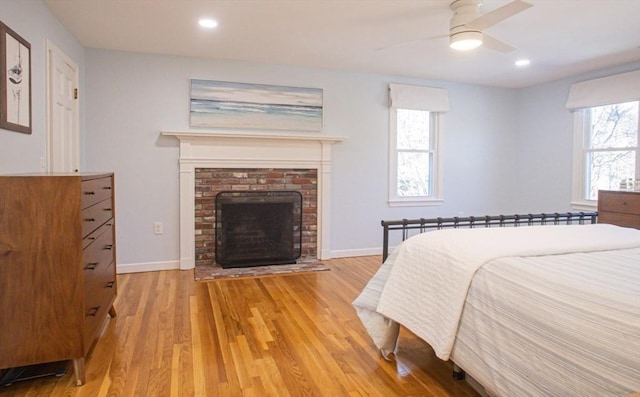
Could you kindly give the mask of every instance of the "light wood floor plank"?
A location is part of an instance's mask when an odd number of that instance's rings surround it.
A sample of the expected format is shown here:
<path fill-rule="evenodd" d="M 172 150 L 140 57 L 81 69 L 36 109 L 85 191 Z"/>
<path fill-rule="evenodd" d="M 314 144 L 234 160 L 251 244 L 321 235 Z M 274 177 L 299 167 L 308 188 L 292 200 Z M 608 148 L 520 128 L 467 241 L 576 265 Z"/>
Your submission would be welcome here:
<path fill-rule="evenodd" d="M 401 330 L 400 349 L 394 363 L 381 358 L 359 321 L 351 303 L 379 266 L 380 257 L 359 257 L 327 261 L 330 271 L 267 277 L 195 282 L 191 271 L 169 271 L 118 275 L 118 295 L 115 304 L 118 317 L 108 320 L 86 363 L 87 384 L 76 388 L 72 372 L 59 378 L 51 377 L 22 382 L 0 389 L 0 396 L 123 396 L 194 396 L 198 397 L 221 396 L 278 396 L 397 396 L 478 397 L 477 393 L 465 382 L 454 381 L 451 376 L 451 365 L 436 358 L 429 346 L 406 330 Z"/>
<path fill-rule="evenodd" d="M 206 395 L 205 378 L 206 380 L 205 368 L 202 345 L 200 336 L 199 327 L 195 326 L 192 332 L 192 340 L 191 349 L 193 357 L 193 380 L 195 395 Z M 192 297 L 191 302 L 191 308 L 192 322 L 197 323 L 199 314 L 198 307 L 198 303 L 195 297 Z"/>

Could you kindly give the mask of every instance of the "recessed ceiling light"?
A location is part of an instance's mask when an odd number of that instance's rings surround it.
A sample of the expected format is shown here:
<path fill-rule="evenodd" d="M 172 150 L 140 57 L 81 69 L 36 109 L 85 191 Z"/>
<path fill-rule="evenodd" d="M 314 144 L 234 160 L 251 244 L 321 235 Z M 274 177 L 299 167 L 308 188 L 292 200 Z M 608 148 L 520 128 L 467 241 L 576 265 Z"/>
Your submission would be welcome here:
<path fill-rule="evenodd" d="M 205 28 L 209 28 L 210 29 L 214 28 L 218 26 L 218 22 L 217 21 L 213 19 L 204 18 L 199 20 L 199 25 Z"/>
<path fill-rule="evenodd" d="M 517 67 L 524 67 L 529 65 L 530 64 L 530 60 L 528 59 L 520 59 L 514 62 Z"/>

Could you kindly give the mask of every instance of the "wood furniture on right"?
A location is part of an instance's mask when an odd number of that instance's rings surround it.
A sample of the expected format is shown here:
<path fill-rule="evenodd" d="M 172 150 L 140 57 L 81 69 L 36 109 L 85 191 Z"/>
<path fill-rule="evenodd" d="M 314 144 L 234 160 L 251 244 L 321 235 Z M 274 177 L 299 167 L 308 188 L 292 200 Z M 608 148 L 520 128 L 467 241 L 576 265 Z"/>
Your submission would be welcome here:
<path fill-rule="evenodd" d="M 108 314 L 115 316 L 113 305 L 116 294 L 115 231 L 113 174 L 37 174 L 0 176 L 0 369 L 11 368 L 58 361 L 73 360 L 76 384 L 81 385 L 85 380 L 84 361 Z"/>
<path fill-rule="evenodd" d="M 625 227 L 631 227 L 640 229 L 640 191 L 608 190 L 599 190 L 598 195 L 598 223 L 603 223 L 612 224 Z"/>

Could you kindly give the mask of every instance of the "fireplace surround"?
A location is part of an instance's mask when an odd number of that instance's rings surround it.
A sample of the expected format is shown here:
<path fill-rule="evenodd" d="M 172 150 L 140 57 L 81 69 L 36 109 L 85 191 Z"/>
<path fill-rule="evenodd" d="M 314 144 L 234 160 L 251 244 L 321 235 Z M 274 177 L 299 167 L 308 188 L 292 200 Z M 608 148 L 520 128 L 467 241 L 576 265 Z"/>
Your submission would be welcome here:
<path fill-rule="evenodd" d="M 180 218 L 180 269 L 191 269 L 195 267 L 195 169 L 200 168 L 248 168 L 313 169 L 317 171 L 317 259 L 331 259 L 329 246 L 330 234 L 331 161 L 331 149 L 333 144 L 344 141 L 345 137 L 340 137 L 310 134 L 298 135 L 287 135 L 236 133 L 225 133 L 206 131 L 162 131 L 161 136 L 172 136 L 179 140 Z"/>

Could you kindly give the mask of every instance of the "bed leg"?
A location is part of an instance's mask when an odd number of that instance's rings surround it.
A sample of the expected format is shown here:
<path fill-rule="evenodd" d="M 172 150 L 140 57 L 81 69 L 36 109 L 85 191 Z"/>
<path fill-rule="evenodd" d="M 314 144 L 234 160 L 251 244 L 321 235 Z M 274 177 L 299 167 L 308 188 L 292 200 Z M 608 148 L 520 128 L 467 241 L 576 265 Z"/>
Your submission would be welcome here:
<path fill-rule="evenodd" d="M 453 366 L 453 372 L 452 374 L 454 379 L 457 380 L 464 380 L 465 378 L 465 372 L 459 366 L 454 363 Z"/>

